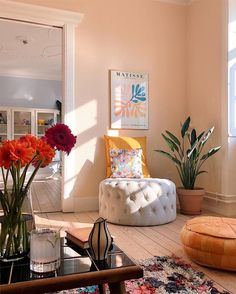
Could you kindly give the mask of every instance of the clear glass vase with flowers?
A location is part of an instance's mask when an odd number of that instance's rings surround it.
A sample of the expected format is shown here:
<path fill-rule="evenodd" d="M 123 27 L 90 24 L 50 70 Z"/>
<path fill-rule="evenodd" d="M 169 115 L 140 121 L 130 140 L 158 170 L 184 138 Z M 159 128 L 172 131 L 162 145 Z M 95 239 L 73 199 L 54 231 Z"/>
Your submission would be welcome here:
<path fill-rule="evenodd" d="M 14 140 L 9 140 L 3 141 L 0 147 L 0 165 L 2 176 L 3 186 L 0 190 L 0 203 L 1 207 L 0 216 L 1 223 L 0 242 L 0 260 L 5 261 L 10 261 L 20 259 L 29 253 L 29 231 L 30 229 L 27 225 L 27 221 L 28 215 L 23 213 L 23 205 L 29 191 L 32 182 L 39 169 L 48 166 L 52 161 L 55 155 L 55 150 L 66 152 L 68 155 L 76 142 L 76 138 L 71 132 L 68 126 L 61 124 L 57 124 L 46 130 L 45 135 L 41 138 L 37 138 L 31 135 L 26 135 Z M 27 176 L 30 166 L 33 166 L 33 170 L 29 177 Z"/>

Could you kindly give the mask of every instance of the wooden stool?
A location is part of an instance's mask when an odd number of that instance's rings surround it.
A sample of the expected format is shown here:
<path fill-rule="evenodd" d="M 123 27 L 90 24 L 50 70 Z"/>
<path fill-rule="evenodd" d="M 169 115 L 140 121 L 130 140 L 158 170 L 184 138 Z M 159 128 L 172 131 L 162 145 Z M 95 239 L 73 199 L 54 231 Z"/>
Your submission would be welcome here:
<path fill-rule="evenodd" d="M 197 217 L 191 220 L 187 221 L 183 228 L 181 232 L 181 240 L 184 247 L 186 253 L 189 257 L 191 259 L 198 264 L 210 267 L 215 268 L 233 271 L 236 271 L 236 219 L 231 218 L 217 217 L 212 217 Z"/>

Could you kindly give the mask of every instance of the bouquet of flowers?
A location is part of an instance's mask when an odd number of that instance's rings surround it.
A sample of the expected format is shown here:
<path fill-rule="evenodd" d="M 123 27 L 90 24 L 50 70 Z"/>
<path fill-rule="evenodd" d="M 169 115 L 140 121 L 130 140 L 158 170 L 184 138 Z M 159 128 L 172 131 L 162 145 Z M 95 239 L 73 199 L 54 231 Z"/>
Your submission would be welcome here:
<path fill-rule="evenodd" d="M 25 216 L 22 212 L 23 203 L 28 193 L 31 184 L 39 168 L 43 168 L 51 163 L 55 155 L 56 150 L 66 152 L 68 155 L 76 142 L 76 138 L 71 132 L 68 126 L 61 124 L 57 124 L 46 130 L 45 135 L 41 138 L 37 138 L 31 135 L 25 135 L 16 140 L 5 140 L 0 147 L 0 165 L 3 181 L 3 186 L 0 190 L 0 202 L 3 214 L 1 218 L 0 251 L 0 259 L 5 260 L 17 259 L 27 254 L 29 250 L 29 246 L 28 233 Z M 29 178 L 27 178 L 27 172 L 30 166 L 33 166 L 33 171 Z"/>

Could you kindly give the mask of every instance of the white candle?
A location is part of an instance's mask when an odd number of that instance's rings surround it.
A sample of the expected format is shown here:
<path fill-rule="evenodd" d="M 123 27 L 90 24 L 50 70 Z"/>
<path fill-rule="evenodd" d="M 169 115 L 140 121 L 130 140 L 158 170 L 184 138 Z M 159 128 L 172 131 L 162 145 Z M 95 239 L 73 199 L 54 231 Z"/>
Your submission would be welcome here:
<path fill-rule="evenodd" d="M 46 272 L 55 271 L 60 265 L 60 232 L 55 230 L 47 229 L 36 229 L 31 232 L 30 249 L 30 269 L 35 272 Z"/>

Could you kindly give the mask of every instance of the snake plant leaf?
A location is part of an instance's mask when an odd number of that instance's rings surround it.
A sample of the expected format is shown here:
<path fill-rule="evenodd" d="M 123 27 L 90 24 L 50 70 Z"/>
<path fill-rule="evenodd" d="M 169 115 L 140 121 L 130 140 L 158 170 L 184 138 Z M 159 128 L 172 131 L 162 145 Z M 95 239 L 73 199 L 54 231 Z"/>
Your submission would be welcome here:
<path fill-rule="evenodd" d="M 180 142 L 177 137 L 167 130 L 166 131 L 166 132 L 171 139 L 179 146 L 180 146 Z"/>
<path fill-rule="evenodd" d="M 190 122 L 191 121 L 190 117 L 188 117 L 182 126 L 181 131 L 182 138 L 184 138 L 185 135 L 189 128 Z"/>
<path fill-rule="evenodd" d="M 199 134 L 197 138 L 200 143 L 200 141 L 205 132 L 203 130 L 203 132 Z"/>
<path fill-rule="evenodd" d="M 197 139 L 196 132 L 196 130 L 194 129 L 192 129 L 190 139 L 191 148 L 193 146 Z"/>
<path fill-rule="evenodd" d="M 176 158 L 167 152 L 166 152 L 162 150 L 153 150 L 155 151 L 162 154 L 163 155 L 170 159 L 176 164 L 180 166 L 181 166 L 181 162 Z"/>
<path fill-rule="evenodd" d="M 215 147 L 211 149 L 205 154 L 201 157 L 201 160 L 205 160 L 216 153 L 221 147 L 222 146 L 217 146 L 219 147 Z"/>
<path fill-rule="evenodd" d="M 162 136 L 171 150 L 174 152 L 175 151 L 179 152 L 179 148 L 175 143 L 175 142 L 170 139 L 164 134 L 162 132 Z"/>
<path fill-rule="evenodd" d="M 207 171 L 203 170 L 204 171 L 200 171 L 196 173 L 196 177 L 197 176 L 203 173 L 209 173 Z"/>
<path fill-rule="evenodd" d="M 202 140 L 201 143 L 202 146 L 205 145 L 205 144 L 213 132 L 214 130 L 214 126 L 208 130 Z"/>
<path fill-rule="evenodd" d="M 196 139 L 195 143 L 194 143 L 192 147 L 191 145 L 191 149 L 190 152 L 187 153 L 187 157 L 190 158 L 194 151 L 195 150 L 196 150 L 198 144 L 198 140 Z"/>

